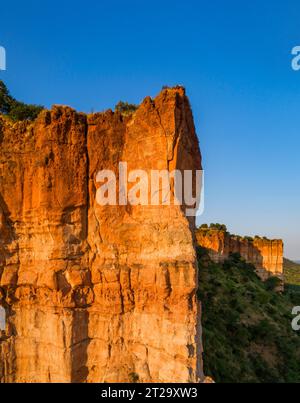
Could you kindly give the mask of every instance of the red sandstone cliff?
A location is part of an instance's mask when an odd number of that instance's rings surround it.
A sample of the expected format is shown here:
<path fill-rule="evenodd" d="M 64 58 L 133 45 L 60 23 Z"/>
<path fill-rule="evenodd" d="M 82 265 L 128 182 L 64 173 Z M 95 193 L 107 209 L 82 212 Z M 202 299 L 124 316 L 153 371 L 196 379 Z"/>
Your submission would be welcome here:
<path fill-rule="evenodd" d="M 256 268 L 257 273 L 264 281 L 271 276 L 283 277 L 283 244 L 282 240 L 269 240 L 265 238 L 255 238 L 253 239 L 234 236 L 225 231 L 211 228 L 199 228 L 196 232 L 197 241 L 199 245 L 207 249 L 212 260 L 216 262 L 220 262 L 225 260 L 229 257 L 230 253 L 239 253 L 248 263 L 252 263 Z"/>
<path fill-rule="evenodd" d="M 35 122 L 13 124 L 0 117 L 0 297 L 7 314 L 6 332 L 0 340 L 0 382 L 101 382 L 138 380 L 142 382 L 195 382 L 202 377 L 201 362 L 200 317 L 199 306 L 196 299 L 197 269 L 192 233 L 193 219 L 189 222 L 179 206 L 99 206 L 95 200 L 97 186 L 96 173 L 103 168 L 117 171 L 119 161 L 127 161 L 129 169 L 200 169 L 201 159 L 191 110 L 183 88 L 165 89 L 156 99 L 146 98 L 134 114 L 126 117 L 110 111 L 87 116 L 66 107 L 55 107 L 50 111 L 43 111 Z"/>

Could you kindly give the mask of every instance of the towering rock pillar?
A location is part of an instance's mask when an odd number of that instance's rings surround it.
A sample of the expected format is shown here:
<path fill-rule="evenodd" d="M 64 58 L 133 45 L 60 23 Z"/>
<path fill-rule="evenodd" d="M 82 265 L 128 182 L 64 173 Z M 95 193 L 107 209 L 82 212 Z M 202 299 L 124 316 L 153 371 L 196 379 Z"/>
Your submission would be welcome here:
<path fill-rule="evenodd" d="M 97 173 L 103 169 L 114 171 L 119 185 L 119 162 L 127 162 L 127 170 L 142 169 L 148 173 L 152 170 L 201 169 L 201 158 L 189 103 L 182 88 L 165 89 L 156 99 L 146 98 L 133 115 L 125 116 L 110 111 L 86 116 L 66 107 L 55 107 L 50 111 L 44 111 L 34 123 L 19 123 L 14 125 L 0 119 L 0 292 L 1 304 L 6 310 L 6 330 L 0 339 L 0 381 L 5 382 L 119 382 L 127 381 L 154 382 L 197 382 L 202 378 L 200 312 L 196 297 L 197 281 L 197 266 L 193 239 L 194 218 L 186 218 L 182 205 L 98 205 L 96 197 L 98 188 Z"/>

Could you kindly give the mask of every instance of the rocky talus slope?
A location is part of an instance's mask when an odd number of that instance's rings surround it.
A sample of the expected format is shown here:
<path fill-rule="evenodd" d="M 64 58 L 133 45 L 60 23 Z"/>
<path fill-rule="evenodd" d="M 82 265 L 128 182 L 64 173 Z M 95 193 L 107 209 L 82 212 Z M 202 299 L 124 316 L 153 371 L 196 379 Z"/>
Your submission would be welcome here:
<path fill-rule="evenodd" d="M 155 99 L 146 98 L 134 114 L 127 116 L 111 111 L 86 116 L 67 107 L 56 106 L 50 111 L 43 111 L 33 123 L 23 122 L 12 124 L 5 117 L 0 117 L 0 300 L 6 311 L 6 329 L 0 339 L 0 382 L 118 382 L 122 381 L 179 382 L 198 381 L 202 378 L 200 309 L 196 297 L 197 281 L 197 262 L 194 245 L 194 219 L 188 220 L 180 206 L 101 206 L 95 201 L 97 186 L 96 175 L 99 170 L 110 169 L 117 173 L 119 161 L 128 161 L 128 170 L 135 169 L 201 169 L 201 158 L 191 110 L 183 88 L 164 89 Z"/>

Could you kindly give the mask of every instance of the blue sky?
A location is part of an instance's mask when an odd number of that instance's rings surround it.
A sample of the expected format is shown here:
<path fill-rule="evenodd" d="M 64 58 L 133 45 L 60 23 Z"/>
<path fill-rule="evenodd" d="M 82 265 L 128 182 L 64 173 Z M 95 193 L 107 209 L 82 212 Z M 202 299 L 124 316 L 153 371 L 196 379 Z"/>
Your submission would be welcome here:
<path fill-rule="evenodd" d="M 291 49 L 300 44 L 300 1 L 257 1 L 245 2 L 229 0 L 193 1 L 168 0 L 147 2 L 137 1 L 53 1 L 43 2 L 36 1 L 4 3 L 1 7 L 0 46 L 5 46 L 7 53 L 7 71 L 1 71 L 0 76 L 8 85 L 13 95 L 23 101 L 43 104 L 48 107 L 55 103 L 67 104 L 83 111 L 103 110 L 114 106 L 120 99 L 138 103 L 147 95 L 155 96 L 163 85 L 181 84 L 185 86 L 192 105 L 206 173 L 206 209 L 201 222 L 223 222 L 234 233 L 284 238 L 286 246 L 286 256 L 300 260 L 300 195 L 299 178 L 300 166 L 299 149 L 300 71 L 296 72 L 291 69 Z"/>

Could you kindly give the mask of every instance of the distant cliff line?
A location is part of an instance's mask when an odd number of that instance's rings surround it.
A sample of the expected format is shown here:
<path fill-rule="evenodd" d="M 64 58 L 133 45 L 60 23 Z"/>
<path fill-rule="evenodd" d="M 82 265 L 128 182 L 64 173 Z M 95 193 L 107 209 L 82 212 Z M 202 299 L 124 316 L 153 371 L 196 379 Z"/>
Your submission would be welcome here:
<path fill-rule="evenodd" d="M 225 225 L 217 224 L 212 224 L 209 226 L 204 224 L 196 230 L 196 237 L 198 244 L 207 250 L 210 257 L 213 261 L 217 263 L 225 261 L 232 253 L 237 253 L 249 263 L 254 265 L 257 273 L 262 280 L 266 280 L 270 277 L 274 276 L 283 280 L 283 256 L 284 246 L 283 241 L 278 239 L 272 240 L 263 237 L 242 237 L 237 235 L 233 235 L 228 232 Z"/>

